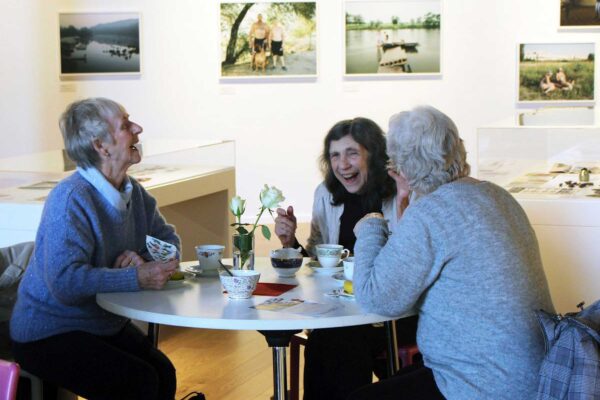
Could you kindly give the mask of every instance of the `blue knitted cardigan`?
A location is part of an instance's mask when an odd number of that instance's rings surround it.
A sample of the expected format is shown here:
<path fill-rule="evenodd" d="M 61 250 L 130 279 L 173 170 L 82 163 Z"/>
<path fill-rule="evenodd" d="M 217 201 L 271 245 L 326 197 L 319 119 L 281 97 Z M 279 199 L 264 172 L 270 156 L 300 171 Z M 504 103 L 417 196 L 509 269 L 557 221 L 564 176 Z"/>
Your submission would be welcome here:
<path fill-rule="evenodd" d="M 98 306 L 95 298 L 97 293 L 140 290 L 135 267 L 121 268 L 112 268 L 113 262 L 124 250 L 133 250 L 146 259 L 150 259 L 145 246 L 145 236 L 150 235 L 174 244 L 179 248 L 180 241 L 172 226 L 168 225 L 157 209 L 156 200 L 148 194 L 138 182 L 131 178 L 133 188 L 130 202 L 126 210 L 118 210 L 90 183 L 76 171 L 57 185 L 48 196 L 37 233 L 34 253 L 20 285 L 10 324 L 11 338 L 18 342 L 29 342 L 71 331 L 83 331 L 99 335 L 115 335 L 128 320 L 108 312 Z"/>

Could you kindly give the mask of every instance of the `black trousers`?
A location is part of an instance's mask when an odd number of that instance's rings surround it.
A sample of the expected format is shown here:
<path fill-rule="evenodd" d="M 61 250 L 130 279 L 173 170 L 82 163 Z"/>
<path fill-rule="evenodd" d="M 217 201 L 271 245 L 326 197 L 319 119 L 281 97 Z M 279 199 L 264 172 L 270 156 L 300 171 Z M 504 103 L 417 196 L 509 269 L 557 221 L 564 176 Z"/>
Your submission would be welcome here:
<path fill-rule="evenodd" d="M 339 400 L 346 399 L 350 393 L 361 387 L 372 383 L 372 375 L 374 371 L 380 379 L 385 377 L 386 359 L 382 356 L 386 348 L 386 334 L 384 328 L 367 325 L 349 327 L 313 330 L 310 334 L 305 349 L 304 390 L 304 400 Z M 396 321 L 398 340 L 399 344 L 416 343 L 416 336 L 417 316 Z"/>
<path fill-rule="evenodd" d="M 444 396 L 440 392 L 435 382 L 432 370 L 420 363 L 401 369 L 397 374 L 392 377 L 361 388 L 352 393 L 347 400 L 370 400 L 374 399 L 381 400 L 445 400 Z"/>
<path fill-rule="evenodd" d="M 13 342 L 13 352 L 15 360 L 26 370 L 44 380 L 64 388 L 78 395 L 91 400 L 115 399 L 174 400 L 176 388 L 175 368 L 167 357 L 161 352 L 153 347 L 145 335 L 129 322 L 119 333 L 113 336 L 99 336 L 80 331 L 75 331 L 57 335 L 37 341 L 25 343 Z"/>

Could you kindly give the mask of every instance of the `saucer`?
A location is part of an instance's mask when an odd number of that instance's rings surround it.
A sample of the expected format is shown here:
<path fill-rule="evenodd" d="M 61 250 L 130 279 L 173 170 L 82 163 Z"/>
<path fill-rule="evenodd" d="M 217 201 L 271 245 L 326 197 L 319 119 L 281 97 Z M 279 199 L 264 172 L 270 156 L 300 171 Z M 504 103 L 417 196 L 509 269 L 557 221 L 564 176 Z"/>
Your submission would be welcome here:
<path fill-rule="evenodd" d="M 188 278 L 186 277 L 183 278 L 185 279 L 175 280 L 171 280 L 167 281 L 165 285 L 164 284 L 163 289 L 173 289 L 178 288 L 184 286 Z"/>
<path fill-rule="evenodd" d="M 340 262 L 336 267 L 330 268 L 323 268 L 317 260 L 312 260 L 305 264 L 310 268 L 310 269 L 316 273 L 331 275 L 337 272 L 342 271 L 343 271 L 343 265 L 341 261 Z"/>
<path fill-rule="evenodd" d="M 344 280 L 345 282 L 345 277 L 343 272 L 337 272 L 333 274 L 332 277 L 334 279 L 337 281 L 341 281 L 343 283 Z"/>
<path fill-rule="evenodd" d="M 182 271 L 190 274 L 194 276 L 200 275 L 204 273 L 204 272 L 200 267 L 199 269 L 199 265 L 192 265 L 194 266 L 190 266 L 184 267 L 183 266 Z"/>

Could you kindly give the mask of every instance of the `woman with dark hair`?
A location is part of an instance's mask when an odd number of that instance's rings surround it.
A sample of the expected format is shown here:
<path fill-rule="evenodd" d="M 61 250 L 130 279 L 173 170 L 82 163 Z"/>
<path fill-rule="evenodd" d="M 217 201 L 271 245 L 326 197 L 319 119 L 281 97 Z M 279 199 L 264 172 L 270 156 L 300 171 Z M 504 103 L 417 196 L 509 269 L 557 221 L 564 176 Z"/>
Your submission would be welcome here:
<path fill-rule="evenodd" d="M 310 235 L 303 251 L 305 255 L 315 256 L 315 246 L 322 243 L 339 244 L 353 252 L 356 239 L 353 232 L 354 225 L 365 215 L 374 212 L 381 212 L 392 222 L 397 220 L 401 214 L 395 202 L 396 188 L 394 181 L 387 173 L 386 167 L 388 160 L 384 133 L 374 121 L 366 118 L 355 118 L 336 123 L 326 135 L 320 162 L 324 180 L 315 190 Z M 375 358 L 382 353 L 385 347 L 385 334 L 383 329 L 368 325 L 350 327 L 314 330 L 310 333 L 305 351 L 304 399 L 345 399 L 347 395 L 359 387 L 371 383 L 375 366 Z M 295 236 L 297 225 L 293 209 L 290 205 L 287 210 L 277 209 L 275 231 L 284 247 L 301 247 Z M 416 318 L 402 320 L 399 337 L 402 342 L 415 343 Z"/>

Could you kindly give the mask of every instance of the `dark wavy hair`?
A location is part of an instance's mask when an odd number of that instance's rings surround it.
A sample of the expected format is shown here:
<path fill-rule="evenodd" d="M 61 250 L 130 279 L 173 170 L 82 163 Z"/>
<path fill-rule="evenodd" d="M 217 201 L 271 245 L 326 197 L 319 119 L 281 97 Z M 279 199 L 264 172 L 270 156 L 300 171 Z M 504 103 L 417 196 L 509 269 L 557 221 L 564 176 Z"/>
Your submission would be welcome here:
<path fill-rule="evenodd" d="M 342 203 L 347 193 L 346 189 L 336 177 L 332 169 L 329 155 L 331 141 L 339 140 L 350 134 L 353 139 L 367 150 L 368 154 L 367 164 L 368 170 L 366 183 L 358 194 L 363 195 L 364 206 L 371 210 L 379 206 L 383 200 L 394 196 L 396 192 L 395 182 L 387 173 L 388 156 L 386 152 L 386 141 L 383 130 L 373 121 L 367 118 L 358 117 L 350 120 L 343 120 L 335 124 L 329 131 L 324 140 L 323 152 L 320 158 L 320 166 L 327 189 L 332 193 L 333 198 L 332 205 L 338 205 Z"/>

